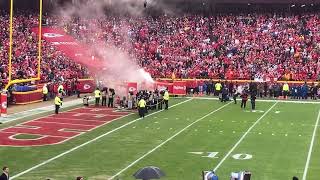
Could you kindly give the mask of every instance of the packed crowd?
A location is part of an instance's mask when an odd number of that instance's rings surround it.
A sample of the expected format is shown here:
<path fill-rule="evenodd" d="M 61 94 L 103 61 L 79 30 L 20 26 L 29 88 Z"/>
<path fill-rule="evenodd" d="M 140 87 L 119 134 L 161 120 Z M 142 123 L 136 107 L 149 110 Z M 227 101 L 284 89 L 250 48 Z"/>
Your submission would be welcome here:
<path fill-rule="evenodd" d="M 94 43 L 98 40 L 117 46 L 126 51 L 143 67 L 154 77 L 172 77 L 173 75 L 177 78 L 210 78 L 233 79 L 251 79 L 266 80 L 270 79 L 285 80 L 320 80 L 319 70 L 320 66 L 320 21 L 319 14 L 288 15 L 270 14 L 247 14 L 245 15 L 223 15 L 215 17 L 192 16 L 176 17 L 165 16 L 154 18 L 109 17 L 91 20 L 78 18 L 64 24 L 64 28 L 71 34 L 87 43 Z"/>
<path fill-rule="evenodd" d="M 109 45 L 113 45 L 127 52 L 135 61 L 155 78 L 163 77 L 188 78 L 250 79 L 265 80 L 319 80 L 320 56 L 320 21 L 319 14 L 288 15 L 270 14 L 248 14 L 244 15 L 222 15 L 214 17 L 205 17 L 198 15 L 177 17 L 163 16 L 155 18 L 149 17 L 108 17 L 97 19 L 74 18 L 71 22 L 66 22 L 56 17 L 46 17 L 47 22 L 51 25 L 60 25 L 69 33 L 86 43 L 91 44 L 101 41 Z M 38 24 L 36 16 L 19 14 L 14 18 L 13 49 L 13 79 L 26 78 L 36 76 L 37 62 L 37 36 L 30 29 Z M 48 42 L 43 41 L 42 49 L 43 53 L 41 68 L 41 80 L 44 82 L 57 81 L 88 76 L 87 69 L 69 59 L 62 52 L 55 50 Z M 9 18 L 8 13 L 1 13 L 0 21 L 5 23 L 0 23 L 0 57 L 1 61 L 0 74 L 1 80 L 5 82 L 8 77 L 8 67 L 7 63 L 9 47 Z"/>
<path fill-rule="evenodd" d="M 12 73 L 12 79 L 25 79 L 37 76 L 37 69 L 38 65 L 37 61 L 38 53 L 38 36 L 30 30 L 32 29 L 30 28 L 38 26 L 38 20 L 37 16 L 30 15 L 26 15 L 18 13 L 14 18 L 13 25 Z M 45 41 L 42 41 L 42 52 L 41 75 L 41 82 L 53 82 L 64 81 L 68 79 L 75 79 L 89 76 L 88 70 L 84 67 L 67 58 L 62 52 L 58 51 Z M 7 82 L 8 78 L 9 41 L 9 17 L 8 13 L 0 13 L 0 61 L 1 63 L 0 72 L 1 88 Z"/>

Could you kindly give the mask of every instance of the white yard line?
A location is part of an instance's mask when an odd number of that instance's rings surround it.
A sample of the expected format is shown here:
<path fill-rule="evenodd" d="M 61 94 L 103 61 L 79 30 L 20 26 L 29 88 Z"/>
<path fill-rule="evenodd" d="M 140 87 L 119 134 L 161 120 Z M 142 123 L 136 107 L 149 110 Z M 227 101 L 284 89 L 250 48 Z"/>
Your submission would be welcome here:
<path fill-rule="evenodd" d="M 228 105 L 232 103 L 233 102 L 229 102 L 229 103 L 224 105 L 217 109 L 212 111 L 204 116 L 191 123 L 187 126 L 169 138 L 151 150 L 146 153 L 142 156 L 131 163 L 126 167 L 121 170 L 111 177 L 107 179 L 110 180 L 111 180 L 115 178 L 122 173 L 134 165 L 147 156 L 156 150 L 161 147 L 168 142 L 180 134 L 193 125 L 202 120 L 213 114 L 218 111 L 222 109 Z"/>
<path fill-rule="evenodd" d="M 286 103 L 303 104 L 320 104 L 320 101 L 318 101 L 312 100 L 314 101 L 309 100 L 305 101 L 307 100 L 280 100 L 272 99 L 274 100 L 270 99 L 256 99 L 257 102 L 277 102 Z M 219 100 L 218 98 L 214 97 L 174 97 L 178 99 L 181 98 L 187 98 L 207 100 Z M 236 99 L 239 101 L 240 101 L 240 98 Z M 247 100 L 250 101 L 250 100 L 251 99 Z"/>
<path fill-rule="evenodd" d="M 231 149 L 223 158 L 214 169 L 214 171 L 218 171 L 217 170 L 222 164 L 229 156 L 238 146 L 254 127 L 269 113 L 273 108 L 274 107 L 279 103 L 277 102 L 273 104 L 261 117 L 257 119 L 255 123 L 248 129 L 238 141 Z"/>
<path fill-rule="evenodd" d="M 320 116 L 320 110 L 319 110 L 315 126 L 312 137 L 310 145 L 308 154 L 305 167 L 303 176 L 302 180 L 306 180 L 307 179 L 307 175 L 309 167 L 311 155 L 312 155 L 313 147 L 316 135 L 316 134 L 318 127 Z"/>
<path fill-rule="evenodd" d="M 47 160 L 30 168 L 15 175 L 10 178 L 12 180 L 21 176 L 36 169 L 49 163 L 72 152 L 80 148 L 98 140 L 106 136 L 123 128 L 129 125 L 134 123 L 139 120 L 141 120 L 141 118 L 138 118 L 121 126 L 110 131 L 82 144 L 75 147 L 62 153 Z M 172 108 L 174 107 L 190 101 L 193 99 L 188 99 L 186 100 L 181 102 L 173 105 L 168 108 Z M 147 116 L 144 117 L 147 117 L 161 112 L 165 110 L 160 110 L 147 115 Z M 120 117 L 119 119 L 121 119 Z"/>

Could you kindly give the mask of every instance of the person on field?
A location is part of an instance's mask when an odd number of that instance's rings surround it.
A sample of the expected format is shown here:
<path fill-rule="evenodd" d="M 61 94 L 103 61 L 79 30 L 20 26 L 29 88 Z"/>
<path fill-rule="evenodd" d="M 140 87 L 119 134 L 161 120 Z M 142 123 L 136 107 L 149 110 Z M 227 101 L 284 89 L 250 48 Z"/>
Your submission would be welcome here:
<path fill-rule="evenodd" d="M 83 105 L 88 107 L 89 105 L 89 97 L 85 95 L 83 99 Z"/>
<path fill-rule="evenodd" d="M 43 101 L 47 101 L 48 93 L 47 83 L 46 85 L 45 83 L 42 90 L 43 94 Z"/>
<path fill-rule="evenodd" d="M 140 118 L 144 118 L 146 110 L 146 102 L 142 96 L 138 103 L 138 109 Z"/>
<path fill-rule="evenodd" d="M 107 96 L 108 92 L 107 94 L 108 89 L 106 88 L 104 88 L 102 92 L 102 106 L 107 106 Z"/>
<path fill-rule="evenodd" d="M 285 83 L 282 88 L 283 92 L 283 98 L 286 99 L 287 99 L 288 94 L 289 96 L 290 89 L 288 83 Z"/>
<path fill-rule="evenodd" d="M 169 94 L 168 90 L 166 90 L 163 97 L 165 105 L 165 110 L 168 110 Z"/>
<path fill-rule="evenodd" d="M 222 88 L 222 84 L 220 82 L 220 81 L 216 83 L 215 86 L 215 96 L 219 96 L 221 92 Z"/>
<path fill-rule="evenodd" d="M 3 170 L 3 172 L 0 177 L 0 180 L 9 180 L 9 168 L 5 166 L 4 166 L 2 170 Z"/>
<path fill-rule="evenodd" d="M 115 93 L 114 89 L 109 89 L 109 93 L 108 106 L 109 107 L 113 108 L 114 100 Z"/>
<path fill-rule="evenodd" d="M 246 91 L 243 91 L 243 92 L 240 97 L 242 98 L 241 104 L 241 108 L 245 108 L 244 109 L 246 108 L 246 104 L 248 99 L 248 95 Z"/>
<path fill-rule="evenodd" d="M 222 94 L 221 98 L 221 102 L 227 102 L 228 100 L 228 94 L 229 92 L 227 87 L 226 86 L 222 89 L 222 93 L 220 94 Z"/>
<path fill-rule="evenodd" d="M 64 93 L 64 88 L 61 82 L 58 87 L 57 92 L 60 94 L 64 94 L 65 92 Z"/>
<path fill-rule="evenodd" d="M 77 177 L 76 180 L 84 180 L 84 178 L 82 177 Z"/>
<path fill-rule="evenodd" d="M 60 107 L 62 106 L 62 102 L 63 102 L 61 99 L 61 95 L 58 94 L 55 98 L 54 103 L 55 101 L 55 114 L 58 114 L 59 112 Z"/>
<path fill-rule="evenodd" d="M 299 180 L 298 177 L 295 176 L 291 179 L 294 180 Z"/>
<path fill-rule="evenodd" d="M 101 93 L 102 92 L 98 89 L 100 88 L 96 88 L 95 92 L 94 90 L 95 100 L 95 106 L 99 106 L 100 99 Z"/>
<path fill-rule="evenodd" d="M 163 99 L 164 91 L 160 91 L 158 95 L 158 101 L 157 99 L 158 105 L 158 110 L 162 110 L 163 106 L 162 108 L 163 103 Z"/>
<path fill-rule="evenodd" d="M 256 94 L 254 93 L 250 95 L 252 96 L 250 97 L 252 110 L 255 110 L 256 104 Z"/>

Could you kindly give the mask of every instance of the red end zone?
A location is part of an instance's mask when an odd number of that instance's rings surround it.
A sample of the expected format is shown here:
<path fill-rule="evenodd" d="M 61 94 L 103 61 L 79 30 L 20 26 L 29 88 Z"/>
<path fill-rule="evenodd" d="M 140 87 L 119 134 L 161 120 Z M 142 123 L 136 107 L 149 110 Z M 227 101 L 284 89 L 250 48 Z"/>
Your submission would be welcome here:
<path fill-rule="evenodd" d="M 131 113 L 127 112 L 118 112 L 113 109 L 105 108 L 101 107 L 97 108 L 93 107 L 86 108 L 81 108 L 61 113 L 57 115 L 53 115 L 30 121 L 7 128 L 0 130 L 0 146 L 39 146 L 57 144 L 64 142 L 73 138 L 81 134 L 85 133 L 110 122 L 116 119 L 126 116 Z M 20 135 L 35 135 L 39 138 L 31 139 L 18 139 L 14 137 Z"/>

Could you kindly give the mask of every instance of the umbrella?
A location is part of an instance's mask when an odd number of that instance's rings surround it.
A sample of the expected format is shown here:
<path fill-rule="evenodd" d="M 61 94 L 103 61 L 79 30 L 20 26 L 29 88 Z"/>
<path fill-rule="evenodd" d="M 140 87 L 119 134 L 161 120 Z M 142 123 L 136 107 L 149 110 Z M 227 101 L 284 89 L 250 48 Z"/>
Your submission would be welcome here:
<path fill-rule="evenodd" d="M 145 180 L 152 179 L 159 179 L 164 176 L 166 175 L 157 167 L 151 166 L 148 167 L 146 167 L 142 168 L 136 172 L 133 176 L 137 179 L 141 179 Z"/>

